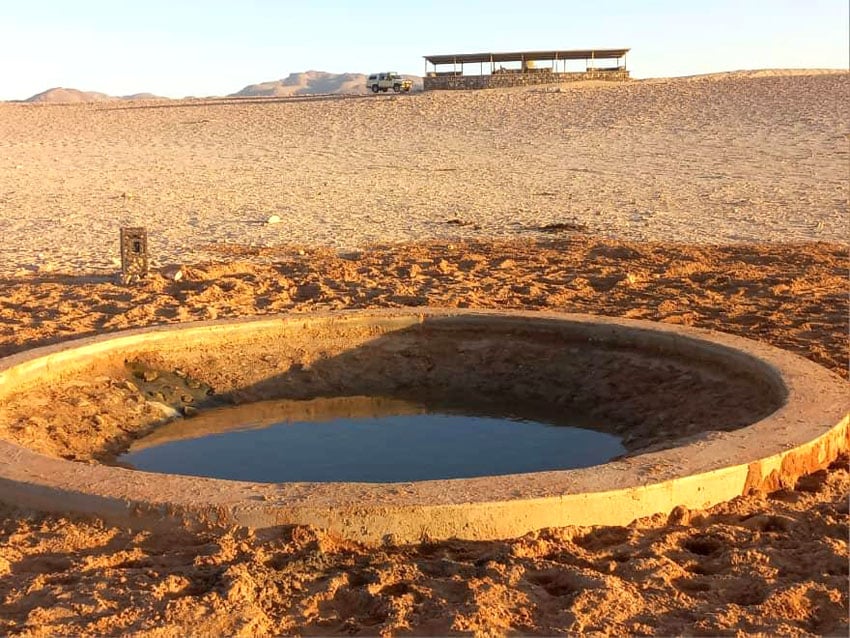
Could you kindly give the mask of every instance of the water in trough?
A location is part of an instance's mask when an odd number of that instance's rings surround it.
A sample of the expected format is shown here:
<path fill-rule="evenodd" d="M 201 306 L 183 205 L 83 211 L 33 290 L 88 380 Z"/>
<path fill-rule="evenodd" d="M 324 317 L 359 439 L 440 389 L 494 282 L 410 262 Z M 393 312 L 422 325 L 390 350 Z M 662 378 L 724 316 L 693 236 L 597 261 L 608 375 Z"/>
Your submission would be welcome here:
<path fill-rule="evenodd" d="M 555 415 L 544 420 L 521 418 L 522 410 L 465 410 L 435 408 L 418 403 L 380 397 L 317 398 L 306 401 L 271 401 L 213 410 L 160 427 L 136 442 L 117 462 L 139 470 L 257 482 L 402 482 L 484 476 L 581 468 L 603 463 L 625 451 L 618 437 L 577 425 L 575 420 Z"/>

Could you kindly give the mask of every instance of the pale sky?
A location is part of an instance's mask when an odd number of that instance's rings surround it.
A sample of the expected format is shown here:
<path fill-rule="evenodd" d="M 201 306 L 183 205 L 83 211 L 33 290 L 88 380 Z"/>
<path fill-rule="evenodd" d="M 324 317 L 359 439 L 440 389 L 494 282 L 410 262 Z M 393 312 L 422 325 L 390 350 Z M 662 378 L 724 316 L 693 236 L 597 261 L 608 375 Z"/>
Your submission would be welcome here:
<path fill-rule="evenodd" d="M 661 77 L 758 68 L 847 68 L 850 55 L 850 13 L 847 0 L 722 0 L 695 2 L 688 0 L 561 0 L 554 2 L 447 0 L 121 0 L 0 0 L 0 100 L 24 99 L 54 86 L 119 95 L 146 92 L 172 97 L 234 94 L 246 85 L 283 78 L 291 73 L 309 70 L 367 73 L 382 70 L 423 75 L 425 54 L 502 51 L 631 47 L 627 63 L 634 78 Z"/>

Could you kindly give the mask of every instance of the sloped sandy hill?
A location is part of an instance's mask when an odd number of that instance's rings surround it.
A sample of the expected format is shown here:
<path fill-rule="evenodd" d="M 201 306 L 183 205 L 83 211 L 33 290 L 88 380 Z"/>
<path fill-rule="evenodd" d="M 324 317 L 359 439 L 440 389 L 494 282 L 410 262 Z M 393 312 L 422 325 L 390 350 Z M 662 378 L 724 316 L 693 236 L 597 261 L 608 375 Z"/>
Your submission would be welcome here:
<path fill-rule="evenodd" d="M 116 98 L 103 93 L 56 87 L 35 95 L 25 100 L 25 102 L 34 103 L 69 103 L 98 102 L 115 100 Z"/>
<path fill-rule="evenodd" d="M 374 243 L 431 239 L 534 236 L 577 228 L 597 237 L 701 243 L 760 241 L 847 241 L 847 74 L 816 74 L 693 81 L 676 79 L 583 86 L 561 91 L 438 91 L 404 95 L 362 95 L 353 99 L 247 98 L 164 102 L 164 108 L 149 108 L 142 102 L 107 102 L 46 109 L 29 104 L 0 104 L 0 213 L 6 221 L 0 236 L 0 273 L 69 270 L 114 270 L 118 226 L 148 226 L 153 264 L 203 262 L 206 244 L 223 241 L 270 246 L 286 241 L 350 250 Z M 283 223 L 264 223 L 277 215 Z"/>
<path fill-rule="evenodd" d="M 666 77 L 654 77 L 634 79 L 629 84 L 669 84 L 686 85 L 690 83 L 739 82 L 769 78 L 777 78 L 789 81 L 804 76 L 831 76 L 850 75 L 849 70 L 839 69 L 754 69 L 717 72 L 684 76 Z M 557 93 L 569 91 L 583 91 L 591 89 L 616 89 L 621 84 L 603 80 L 590 80 L 578 82 L 567 82 L 548 84 L 502 88 L 495 90 L 501 93 Z"/>
<path fill-rule="evenodd" d="M 716 80 L 761 78 L 772 77 L 786 77 L 820 75 L 845 74 L 849 72 L 844 69 L 756 69 L 752 70 L 739 70 L 686 76 L 672 79 L 681 80 Z"/>

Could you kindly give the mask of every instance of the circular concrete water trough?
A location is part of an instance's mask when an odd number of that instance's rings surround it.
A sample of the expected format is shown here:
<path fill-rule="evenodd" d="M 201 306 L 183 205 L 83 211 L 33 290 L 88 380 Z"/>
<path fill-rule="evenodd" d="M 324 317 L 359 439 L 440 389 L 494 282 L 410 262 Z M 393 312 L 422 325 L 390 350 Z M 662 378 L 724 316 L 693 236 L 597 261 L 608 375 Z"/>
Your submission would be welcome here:
<path fill-rule="evenodd" d="M 848 446 L 847 383 L 823 368 L 781 350 L 730 335 L 646 322 L 567 314 L 409 309 L 284 316 L 155 327 L 86 339 L 25 352 L 0 361 L 0 500 L 24 507 L 97 514 L 112 522 L 152 528 L 175 524 L 268 526 L 307 524 L 368 543 L 450 538 L 483 539 L 507 538 L 549 526 L 626 524 L 638 517 L 667 512 L 679 505 L 700 509 L 754 490 L 792 485 L 798 476 L 826 465 Z M 210 406 L 282 398 L 365 396 L 482 404 L 499 400 L 590 415 L 600 429 L 622 436 L 628 454 L 598 467 L 477 478 L 384 484 L 344 483 L 253 483 L 140 472 L 109 464 L 135 440 L 149 434 L 157 425 Z"/>

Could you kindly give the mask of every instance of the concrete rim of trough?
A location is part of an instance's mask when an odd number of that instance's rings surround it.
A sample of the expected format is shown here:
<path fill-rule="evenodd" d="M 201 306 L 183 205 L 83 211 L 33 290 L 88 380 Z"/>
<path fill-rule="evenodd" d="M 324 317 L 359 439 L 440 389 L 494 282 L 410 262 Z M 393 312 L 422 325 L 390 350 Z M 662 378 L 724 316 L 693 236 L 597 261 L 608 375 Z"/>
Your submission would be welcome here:
<path fill-rule="evenodd" d="M 255 483 L 144 472 L 103 465 L 77 463 L 40 454 L 0 439 L 0 500 L 22 507 L 50 511 L 95 514 L 110 522 L 154 529 L 178 524 L 193 527 L 238 525 L 259 528 L 287 525 L 311 525 L 353 540 L 372 543 L 454 538 L 482 540 L 514 537 L 541 528 L 574 525 L 624 525 L 640 517 L 669 512 L 676 506 L 702 509 L 750 492 L 792 486 L 800 475 L 826 466 L 849 448 L 848 383 L 810 360 L 765 344 L 718 332 L 657 323 L 600 316 L 535 312 L 414 308 L 281 315 L 150 327 L 82 339 L 26 351 L 0 360 L 0 401 L 17 386 L 38 379 L 42 382 L 95 356 L 141 345 L 163 347 L 171 340 L 220 338 L 234 333 L 282 328 L 289 323 L 308 326 L 382 323 L 399 329 L 432 320 L 482 324 L 493 322 L 561 326 L 586 332 L 588 340 L 635 344 L 688 354 L 709 354 L 747 367 L 786 398 L 774 413 L 744 428 L 687 441 L 678 447 L 638 455 L 588 468 L 488 477 L 386 484 L 340 483 Z"/>

